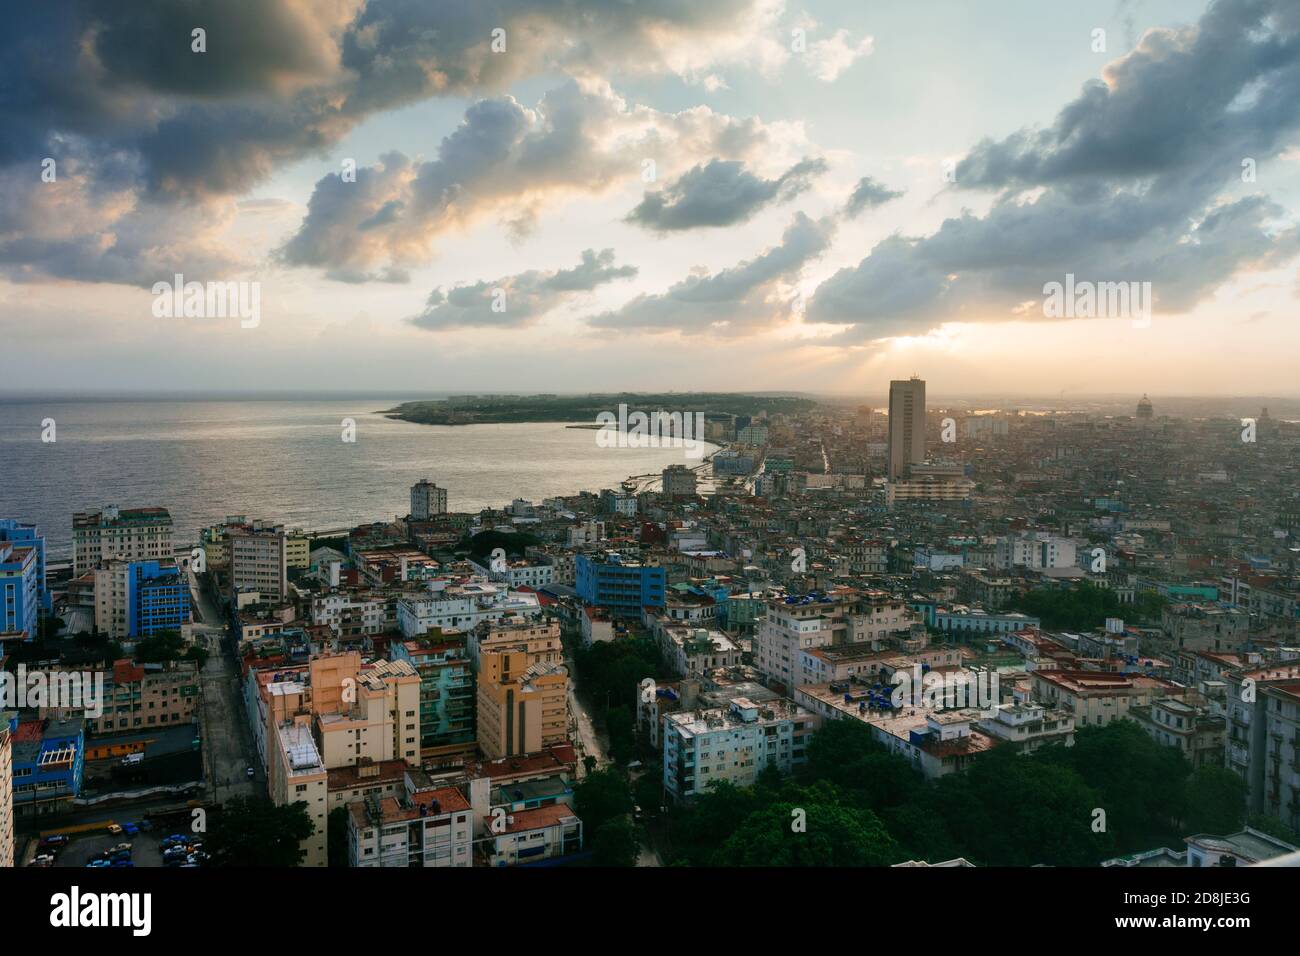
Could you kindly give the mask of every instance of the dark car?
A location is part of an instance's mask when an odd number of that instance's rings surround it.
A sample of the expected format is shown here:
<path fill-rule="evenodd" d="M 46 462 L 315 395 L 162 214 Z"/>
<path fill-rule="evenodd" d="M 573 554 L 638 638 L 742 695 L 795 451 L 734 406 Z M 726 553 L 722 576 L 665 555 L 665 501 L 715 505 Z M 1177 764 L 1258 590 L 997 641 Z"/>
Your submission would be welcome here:
<path fill-rule="evenodd" d="M 69 837 L 65 835 L 50 835 L 40 839 L 39 844 L 40 848 L 58 847 L 66 845 L 69 841 Z"/>

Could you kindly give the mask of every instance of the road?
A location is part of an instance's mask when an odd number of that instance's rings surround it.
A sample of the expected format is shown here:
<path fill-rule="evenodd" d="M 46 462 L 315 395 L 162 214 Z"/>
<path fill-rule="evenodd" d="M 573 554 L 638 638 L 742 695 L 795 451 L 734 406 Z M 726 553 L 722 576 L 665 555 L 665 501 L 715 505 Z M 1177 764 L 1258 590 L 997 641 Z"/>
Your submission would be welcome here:
<path fill-rule="evenodd" d="M 246 776 L 247 766 L 259 767 L 240 695 L 239 672 L 234 660 L 224 651 L 221 639 L 225 632 L 223 618 L 209 596 L 200 588 L 192 587 L 199 613 L 194 629 L 196 640 L 206 643 L 210 655 L 200 675 L 203 717 L 202 734 L 205 765 L 212 799 L 219 803 L 235 796 L 251 796 L 264 791 L 264 778 L 261 773 L 253 780 Z"/>

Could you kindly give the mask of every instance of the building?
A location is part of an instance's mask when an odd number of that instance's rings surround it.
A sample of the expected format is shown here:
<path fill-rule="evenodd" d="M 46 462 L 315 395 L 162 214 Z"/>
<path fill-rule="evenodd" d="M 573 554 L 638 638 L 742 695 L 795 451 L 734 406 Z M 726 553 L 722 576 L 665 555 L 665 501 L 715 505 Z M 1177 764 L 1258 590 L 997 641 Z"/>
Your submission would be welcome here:
<path fill-rule="evenodd" d="M 390 644 L 392 659 L 410 662 L 420 677 L 419 707 L 421 735 L 420 744 L 422 760 L 435 762 L 459 756 L 472 756 L 476 744 L 475 701 L 476 685 L 465 634 L 461 631 L 426 636 Z"/>
<path fill-rule="evenodd" d="M 410 516 L 413 520 L 424 521 L 430 520 L 436 516 L 446 514 L 448 509 L 447 490 L 439 487 L 425 478 L 410 487 Z"/>
<path fill-rule="evenodd" d="M 568 742 L 568 672 L 564 665 L 559 626 L 554 622 L 538 625 L 527 622 L 512 622 L 502 625 L 482 625 L 470 650 L 476 662 L 477 739 L 480 751 L 490 760 L 538 752 L 549 746 Z"/>
<path fill-rule="evenodd" d="M 350 669 L 337 681 L 341 696 L 337 705 L 317 712 L 315 716 L 316 737 L 325 766 L 330 769 L 357 764 L 364 758 L 376 763 L 399 759 L 411 766 L 420 766 L 420 676 L 409 661 L 395 660 L 364 665 L 354 674 Z M 342 655 L 354 659 L 356 655 Z"/>
<path fill-rule="evenodd" d="M 665 495 L 671 497 L 692 497 L 696 495 L 697 485 L 695 471 L 683 465 L 677 464 L 665 468 L 662 473 L 662 490 Z"/>
<path fill-rule="evenodd" d="M 114 506 L 107 506 L 98 512 L 76 513 L 73 519 L 74 575 L 79 575 L 108 560 L 149 561 L 170 562 L 174 560 L 172 519 L 167 509 L 160 507 L 125 509 Z"/>
<path fill-rule="evenodd" d="M 506 813 L 499 811 L 485 818 L 488 833 L 484 849 L 485 863 L 498 867 L 530 864 L 573 855 L 581 851 L 583 843 L 583 824 L 570 806 L 563 802 Z"/>
<path fill-rule="evenodd" d="M 909 477 L 889 480 L 886 485 L 886 505 L 891 508 L 899 502 L 957 502 L 969 500 L 976 483 L 965 475 L 962 465 L 937 463 L 933 464 L 916 464 L 908 466 Z"/>
<path fill-rule="evenodd" d="M 420 770 L 407 769 L 402 793 L 391 796 L 370 794 L 347 805 L 348 860 L 351 867 L 471 867 L 473 858 L 473 826 L 471 803 L 457 787 L 435 787 Z"/>
<path fill-rule="evenodd" d="M 653 567 L 626 558 L 617 552 L 607 552 L 603 556 L 577 555 L 575 565 L 575 590 L 585 603 L 606 607 L 613 613 L 640 616 L 643 607 L 663 607 L 665 603 L 666 573 L 662 567 Z"/>
<path fill-rule="evenodd" d="M 92 735 L 196 723 L 198 719 L 199 683 L 196 661 L 177 661 L 166 664 L 137 665 L 129 659 L 114 661 L 112 670 L 105 674 L 102 712 L 97 717 L 87 716 L 88 728 Z"/>
<path fill-rule="evenodd" d="M 702 792 L 714 781 L 727 781 L 739 786 L 751 786 L 766 766 L 773 765 L 786 774 L 806 761 L 806 747 L 821 720 L 792 702 L 782 699 L 758 704 L 746 697 L 737 697 L 725 708 L 669 713 L 663 717 L 663 779 L 665 790 L 674 800 L 685 801 Z"/>
<path fill-rule="evenodd" d="M 49 718 L 11 723 L 11 744 L 13 812 L 15 816 L 35 816 L 71 812 L 75 798 L 80 794 L 84 763 L 84 721 L 78 717 L 63 719 Z"/>
<path fill-rule="evenodd" d="M 34 524 L 26 524 L 13 519 L 0 519 L 0 542 L 10 542 L 20 546 L 31 547 L 36 550 L 39 599 L 41 608 L 46 611 L 50 611 L 51 603 L 47 581 L 45 540 Z"/>
<path fill-rule="evenodd" d="M 659 646 L 668 664 L 678 676 L 696 676 L 720 667 L 733 667 L 742 663 L 742 648 L 719 630 L 709 628 L 671 625 L 659 629 Z"/>
<path fill-rule="evenodd" d="M 1172 604 L 1163 607 L 1161 623 L 1162 629 L 1174 643 L 1175 648 L 1196 651 L 1234 651 L 1246 640 L 1250 616 L 1239 608 L 1218 604 Z"/>
<path fill-rule="evenodd" d="M 13 800 L 13 768 L 12 761 L 10 720 L 8 712 L 0 712 L 0 869 L 13 867 L 15 846 Z"/>
<path fill-rule="evenodd" d="M 1047 709 L 1034 703 L 1015 702 L 997 705 L 994 716 L 984 718 L 976 722 L 976 727 L 990 737 L 1023 753 L 1031 753 L 1043 746 L 1058 744 L 1071 747 L 1074 742 L 1074 719 L 1068 712 Z"/>
<path fill-rule="evenodd" d="M 269 755 L 273 763 L 268 766 L 268 784 L 272 801 L 278 806 L 299 803 L 303 804 L 314 827 L 313 833 L 299 844 L 304 854 L 300 866 L 322 867 L 327 865 L 327 815 L 328 777 L 326 768 L 311 732 L 310 714 L 299 714 L 276 725 L 273 744 Z"/>
<path fill-rule="evenodd" d="M 147 638 L 163 630 L 178 631 L 191 620 L 191 595 L 188 577 L 170 564 L 161 563 L 155 560 L 141 561 L 109 560 L 94 570 L 95 628 L 117 640 L 133 640 Z"/>
<path fill-rule="evenodd" d="M 0 634 L 23 634 L 27 642 L 36 639 L 42 597 L 42 564 L 41 551 L 34 545 L 0 539 Z"/>
<path fill-rule="evenodd" d="M 1184 688 L 1163 679 L 1144 675 L 1065 669 L 1046 670 L 1038 669 L 1030 673 L 1032 699 L 1073 716 L 1076 727 L 1103 726 L 1117 720 L 1129 718 L 1132 709 L 1149 707 L 1155 700 L 1168 695 L 1182 694 Z"/>
<path fill-rule="evenodd" d="M 891 483 L 907 476 L 909 466 L 924 463 L 926 456 L 926 415 L 925 382 L 914 377 L 908 380 L 895 380 L 890 382 L 888 421 L 888 460 L 887 477 Z"/>
<path fill-rule="evenodd" d="M 1137 404 L 1136 411 L 1136 417 L 1139 423 L 1150 423 L 1153 418 L 1154 413 L 1152 404 L 1145 393 Z"/>
<path fill-rule="evenodd" d="M 1246 827 L 1237 833 L 1225 836 L 1200 834 L 1184 838 L 1187 845 L 1187 867 L 1226 867 L 1251 866 L 1297 852 L 1298 848 L 1286 842 L 1250 827 Z"/>
<path fill-rule="evenodd" d="M 271 528 L 252 528 L 233 530 L 227 535 L 230 558 L 231 583 L 235 590 L 250 590 L 258 592 L 263 598 L 278 599 L 288 596 L 288 559 L 287 538 L 282 527 Z"/>
<path fill-rule="evenodd" d="M 402 634 L 409 639 L 432 631 L 471 630 L 484 621 L 496 621 L 507 616 L 538 617 L 541 613 L 541 606 L 536 593 L 511 591 L 508 586 L 484 581 L 471 581 L 454 586 L 445 581 L 436 580 L 427 583 L 423 592 L 416 596 L 405 596 L 397 601 L 397 623 Z"/>
<path fill-rule="evenodd" d="M 1226 672 L 1222 677 L 1226 685 L 1227 733 L 1225 767 L 1243 778 L 1246 784 L 1248 814 L 1266 813 L 1275 816 L 1294 829 L 1300 821 L 1300 726 L 1300 665 L 1294 662 L 1263 667 L 1240 668 Z"/>
<path fill-rule="evenodd" d="M 1175 747 L 1185 755 L 1192 767 L 1211 766 L 1222 767 L 1225 759 L 1226 718 L 1219 714 L 1207 714 L 1200 709 L 1177 698 L 1168 697 L 1156 700 L 1149 706 L 1131 709 L 1130 717 L 1146 730 L 1152 738 L 1163 745 Z"/>
<path fill-rule="evenodd" d="M 877 591 L 865 592 L 844 588 L 828 592 L 817 592 L 767 599 L 765 616 L 760 620 L 753 644 L 754 665 L 766 676 L 792 690 L 800 681 L 801 652 L 808 649 L 855 644 L 861 644 L 878 649 L 884 641 L 908 634 L 912 619 L 904 602 Z"/>

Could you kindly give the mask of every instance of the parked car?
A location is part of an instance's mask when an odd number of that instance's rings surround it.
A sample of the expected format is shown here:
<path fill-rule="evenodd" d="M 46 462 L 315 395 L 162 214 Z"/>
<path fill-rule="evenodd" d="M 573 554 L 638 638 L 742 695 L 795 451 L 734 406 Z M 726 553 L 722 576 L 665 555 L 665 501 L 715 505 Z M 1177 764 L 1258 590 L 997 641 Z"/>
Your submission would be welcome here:
<path fill-rule="evenodd" d="M 128 842 L 122 842 L 111 848 L 112 852 L 124 851 L 131 851 L 133 847 L 133 844 Z"/>
<path fill-rule="evenodd" d="M 140 828 L 135 824 L 129 822 L 123 825 L 124 832 L 128 835 L 133 836 L 137 835 L 140 831 Z"/>
<path fill-rule="evenodd" d="M 153 828 L 153 824 L 148 819 L 142 819 L 138 824 L 140 830 L 145 831 L 151 831 Z"/>
<path fill-rule="evenodd" d="M 108 867 L 111 865 L 108 860 L 98 859 L 89 861 L 86 865 L 89 868 L 99 868 Z"/>
<path fill-rule="evenodd" d="M 126 860 L 115 860 L 110 863 L 110 868 L 115 868 L 134 867 L 134 862 L 128 859 Z"/>
<path fill-rule="evenodd" d="M 255 769 L 251 766 L 246 768 L 246 776 L 250 779 L 255 777 L 256 773 Z"/>
<path fill-rule="evenodd" d="M 66 845 L 70 841 L 68 836 L 59 834 L 42 837 L 39 842 L 40 848 L 54 847 L 58 847 Z"/>
<path fill-rule="evenodd" d="M 55 860 L 54 854 L 38 854 L 33 860 L 33 865 L 47 866 L 53 864 Z"/>
<path fill-rule="evenodd" d="M 108 832 L 115 835 L 121 834 L 123 830 L 121 826 L 114 822 L 110 822 L 107 826 Z"/>

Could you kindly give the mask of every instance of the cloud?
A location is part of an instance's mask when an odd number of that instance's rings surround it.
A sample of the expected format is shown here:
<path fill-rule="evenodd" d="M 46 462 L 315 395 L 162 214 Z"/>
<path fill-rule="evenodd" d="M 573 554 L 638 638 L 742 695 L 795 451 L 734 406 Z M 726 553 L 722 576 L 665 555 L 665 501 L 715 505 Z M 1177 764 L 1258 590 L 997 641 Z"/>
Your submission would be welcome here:
<path fill-rule="evenodd" d="M 149 5 L 49 0 L 8 9 L 0 41 L 0 121 L 0 181 L 21 183 L 44 157 L 78 163 L 78 190 L 93 206 L 70 213 L 69 221 L 92 221 L 85 232 L 56 242 L 38 232 L 4 237 L 5 271 L 25 277 L 86 278 L 99 281 L 141 271 L 124 260 L 134 253 L 130 219 L 104 219 L 96 201 L 111 193 L 118 208 L 130 205 L 144 221 L 161 217 L 177 223 L 177 236 L 205 234 L 213 200 L 244 195 L 283 165 L 325 153 L 369 116 L 434 97 L 499 91 L 519 79 L 556 72 L 589 78 L 609 69 L 639 73 L 672 73 L 700 83 L 720 64 L 753 63 L 768 68 L 785 53 L 771 28 L 782 11 L 779 0 L 717 0 L 706 5 L 656 0 L 613 4 L 600 0 L 324 0 L 159 0 Z M 489 45 L 495 28 L 505 29 L 506 51 L 494 54 Z M 192 50 L 191 30 L 206 30 L 206 52 Z M 40 202 L 23 212 L 10 202 L 10 217 L 28 220 Z M 344 262 L 338 273 L 370 272 Z M 402 268 L 392 264 L 376 273 L 394 275 Z"/>
<path fill-rule="evenodd" d="M 627 216 L 627 220 L 660 232 L 732 225 L 748 220 L 767 204 L 788 201 L 809 188 L 813 177 L 826 171 L 827 165 L 822 159 L 804 159 L 774 179 L 763 179 L 748 171 L 742 162 L 713 159 L 706 165 L 696 165 L 662 190 L 647 193 L 640 204 Z"/>
<path fill-rule="evenodd" d="M 1257 0 L 1244 4 L 1214 3 L 1194 29 L 1147 31 L 1134 51 L 1105 67 L 1104 83 L 1090 82 L 1047 129 L 1023 129 L 1001 140 L 980 142 L 956 167 L 956 187 L 998 191 L 987 215 L 961 214 L 925 238 L 892 237 L 877 245 L 857 266 L 838 271 L 815 291 L 806 320 L 851 326 L 829 342 L 863 341 L 924 331 L 948 320 L 998 320 L 1026 315 L 1026 304 L 1042 300 L 1044 285 L 1072 273 L 1082 282 L 1151 281 L 1158 312 L 1186 312 L 1242 270 L 1279 267 L 1300 252 L 1300 234 L 1286 223 L 1287 211 L 1260 193 L 1233 199 L 1224 192 L 1240 185 L 1243 156 L 1262 163 L 1280 154 L 1300 121 L 1300 17 L 1281 0 Z"/>
<path fill-rule="evenodd" d="M 530 325 L 561 304 L 602 284 L 638 275 L 636 266 L 614 266 L 614 250 L 605 248 L 598 253 L 589 248 L 583 252 L 581 264 L 573 269 L 552 271 L 533 270 L 495 280 L 455 286 L 451 290 L 435 289 L 428 298 L 425 310 L 408 321 L 415 326 L 432 331 L 471 327 L 517 328 Z"/>
<path fill-rule="evenodd" d="M 339 174 L 326 175 L 316 185 L 302 226 L 282 247 L 279 257 L 286 265 L 324 268 L 330 277 L 365 277 L 382 268 L 405 268 L 429 258 L 436 238 L 498 213 L 524 230 L 543 208 L 576 194 L 593 194 L 641 174 L 643 160 L 652 159 L 669 175 L 704 154 L 744 159 L 805 144 L 801 126 L 738 120 L 701 107 L 667 114 L 627 103 L 603 83 L 570 81 L 546 94 L 534 110 L 508 96 L 472 103 L 459 127 L 442 141 L 435 159 L 419 164 L 398 153 L 390 153 L 376 166 L 357 170 L 356 182 L 345 182 Z M 791 188 L 805 172 L 796 167 L 784 188 Z"/>
<path fill-rule="evenodd" d="M 874 38 L 866 35 L 856 45 L 849 42 L 849 31 L 840 29 L 828 39 L 809 43 L 806 55 L 809 71 L 818 79 L 824 82 L 833 82 L 860 58 L 868 56 L 873 52 Z"/>
<path fill-rule="evenodd" d="M 794 296 L 793 283 L 805 265 L 826 251 L 836 226 L 833 216 L 815 221 L 800 211 L 785 230 L 780 243 L 756 257 L 713 274 L 694 274 L 674 284 L 665 293 L 637 296 L 621 308 L 592 317 L 588 323 L 595 328 L 616 329 L 677 330 L 687 334 L 709 331 L 740 335 L 790 316 Z"/>
<path fill-rule="evenodd" d="M 865 210 L 877 207 L 903 195 L 902 191 L 892 190 L 870 177 L 864 177 L 858 181 L 845 207 L 845 215 L 851 218 L 855 217 Z"/>

